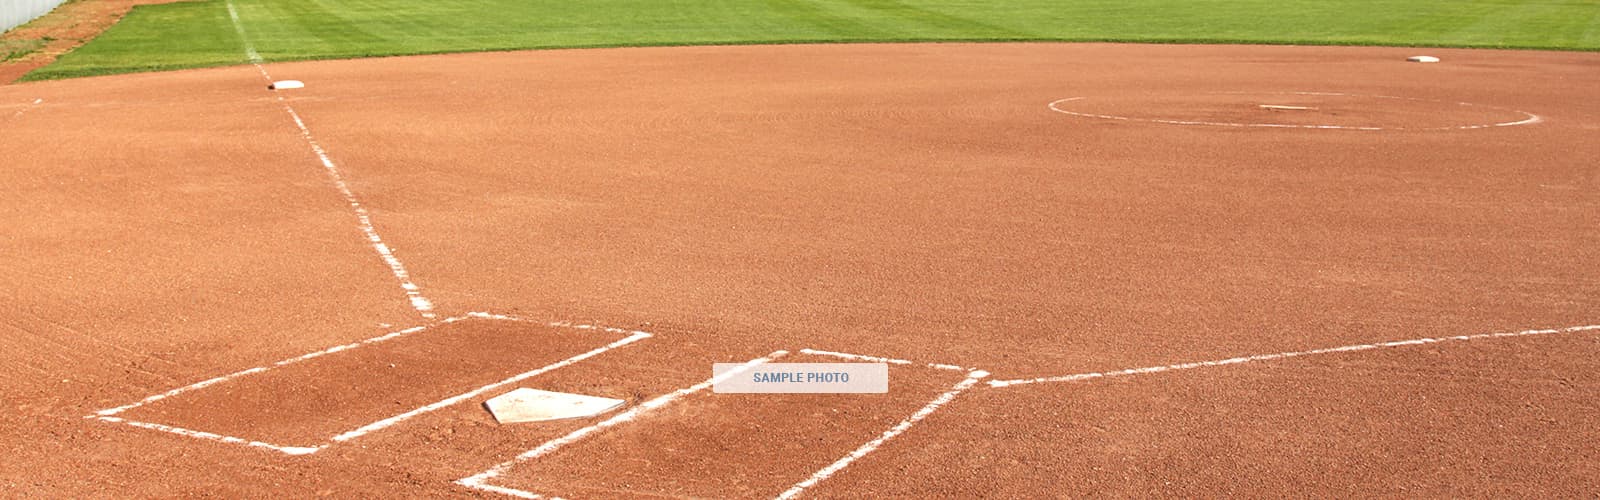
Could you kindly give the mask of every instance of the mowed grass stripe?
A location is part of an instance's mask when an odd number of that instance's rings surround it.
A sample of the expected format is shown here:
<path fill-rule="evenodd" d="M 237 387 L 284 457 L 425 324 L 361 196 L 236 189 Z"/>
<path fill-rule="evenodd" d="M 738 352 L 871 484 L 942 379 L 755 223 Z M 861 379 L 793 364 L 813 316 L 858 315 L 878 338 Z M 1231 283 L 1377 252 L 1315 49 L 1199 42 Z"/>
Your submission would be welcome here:
<path fill-rule="evenodd" d="M 269 61 L 543 48 L 721 44 L 928 41 L 1107 41 L 1192 43 L 1337 44 L 1600 50 L 1600 2 L 1581 0 L 835 0 L 234 0 L 260 54 Z M 25 77 L 31 80 L 244 63 L 240 42 L 228 20 L 225 0 L 202 1 L 137 7 L 125 20 L 86 46 Z"/>

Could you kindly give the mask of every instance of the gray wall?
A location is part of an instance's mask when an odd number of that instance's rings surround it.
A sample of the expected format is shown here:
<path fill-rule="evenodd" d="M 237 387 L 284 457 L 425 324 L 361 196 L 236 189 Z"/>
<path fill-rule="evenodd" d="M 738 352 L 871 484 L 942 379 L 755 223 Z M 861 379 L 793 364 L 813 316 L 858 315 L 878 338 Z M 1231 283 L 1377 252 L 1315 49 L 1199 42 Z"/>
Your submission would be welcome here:
<path fill-rule="evenodd" d="M 0 32 L 6 31 L 39 17 L 65 2 L 65 0 L 0 0 Z"/>

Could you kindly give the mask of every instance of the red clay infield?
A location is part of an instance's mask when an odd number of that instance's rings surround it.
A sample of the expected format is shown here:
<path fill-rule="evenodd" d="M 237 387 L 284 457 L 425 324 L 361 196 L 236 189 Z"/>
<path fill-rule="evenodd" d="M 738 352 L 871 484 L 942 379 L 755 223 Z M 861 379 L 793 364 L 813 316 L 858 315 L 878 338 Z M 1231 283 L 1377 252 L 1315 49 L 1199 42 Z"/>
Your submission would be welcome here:
<path fill-rule="evenodd" d="M 1435 50 L 1443 64 L 1404 63 L 1417 49 L 1015 44 L 932 44 L 621 49 L 456 55 L 267 65 L 272 77 L 305 80 L 308 88 L 273 93 L 253 66 L 0 86 L 0 361 L 0 496 L 498 496 L 456 482 L 495 469 L 488 486 L 579 497 L 772 497 L 801 484 L 809 496 L 1355 495 L 1582 496 L 1600 488 L 1600 328 L 1600 199 L 1600 54 Z M 687 392 L 658 406 L 645 403 L 704 382 L 714 362 L 741 362 L 788 350 L 780 361 L 838 361 L 805 348 L 897 358 L 888 395 L 759 396 Z M 477 404 L 517 386 L 626 398 L 626 411 L 573 421 L 500 426 Z M 592 350 L 597 354 L 342 441 L 333 435 Z M 374 246 L 377 234 L 438 316 L 424 319 Z M 372 223 L 369 235 L 288 111 L 294 110 Z M 405 335 L 283 364 L 273 363 L 402 330 Z M 111 413 L 151 396 L 255 367 L 252 371 Z M 321 449 L 298 456 L 220 438 Z M 525 461 L 513 458 L 577 432 L 581 438 Z M 1110 371 L 1247 357 L 1257 358 L 1114 374 Z M 1499 332 L 1523 335 L 1383 344 Z M 1288 357 L 1271 355 L 1361 345 Z"/>

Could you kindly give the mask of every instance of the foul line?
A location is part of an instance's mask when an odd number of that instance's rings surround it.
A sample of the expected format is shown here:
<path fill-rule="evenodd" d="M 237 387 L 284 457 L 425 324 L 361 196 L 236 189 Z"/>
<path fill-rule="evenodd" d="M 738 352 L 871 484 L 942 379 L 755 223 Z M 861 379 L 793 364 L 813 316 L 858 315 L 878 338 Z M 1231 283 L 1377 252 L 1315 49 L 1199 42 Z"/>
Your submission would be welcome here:
<path fill-rule="evenodd" d="M 247 58 L 251 63 L 256 64 L 258 69 L 261 69 L 263 76 L 267 76 L 266 71 L 259 65 L 263 61 L 258 52 L 257 52 L 245 31 L 233 1 L 229 0 L 226 5 L 231 20 L 237 34 L 243 42 Z"/>
<path fill-rule="evenodd" d="M 815 473 L 810 477 L 778 495 L 776 499 L 786 499 L 793 498 L 845 468 L 855 461 L 864 457 L 876 450 L 888 441 L 905 432 L 943 406 L 950 402 L 961 393 L 973 387 L 983 378 L 987 377 L 990 373 L 980 370 L 974 370 L 969 372 L 966 378 L 909 417 L 875 439 L 863 445 L 844 457 Z"/>
<path fill-rule="evenodd" d="M 282 95 L 278 93 L 275 97 L 299 129 L 302 137 L 319 159 L 327 174 L 353 211 L 359 223 L 359 228 L 374 249 L 400 283 L 412 307 L 420 313 L 423 318 L 435 318 L 434 307 L 431 301 L 424 297 L 403 264 L 379 235 L 371 220 L 370 214 L 347 184 L 342 173 L 313 135 L 299 114 Z M 232 23 L 244 46 L 247 57 L 269 84 L 273 79 L 263 65 L 263 60 L 255 49 L 244 28 L 233 2 L 229 0 L 227 6 Z"/>
<path fill-rule="evenodd" d="M 1424 338 L 1368 344 L 1361 344 L 1311 350 L 1247 356 L 1219 360 L 1195 362 L 1103 372 L 1084 373 L 1061 376 L 1008 380 L 998 380 L 987 383 L 992 387 L 1003 387 L 1037 383 L 1070 382 L 1112 377 L 1158 373 L 1171 371 L 1220 366 L 1314 355 L 1364 351 L 1377 349 L 1447 342 L 1457 342 L 1496 338 L 1508 338 L 1593 331 L 1600 331 L 1600 325 L 1587 325 L 1555 329 L 1540 329 L 1433 338 Z"/>
<path fill-rule="evenodd" d="M 628 422 L 678 399 L 704 390 L 720 382 L 731 378 L 756 366 L 769 362 L 787 355 L 787 351 L 780 350 L 763 357 L 748 361 L 735 368 L 687 388 L 680 389 L 642 403 L 628 411 L 596 424 L 576 430 L 564 436 L 554 439 L 521 454 L 509 461 L 497 465 L 485 471 L 456 481 L 460 485 L 470 488 L 526 498 L 543 498 L 538 495 L 525 491 L 489 485 L 485 482 L 497 477 L 516 465 L 548 454 L 597 432 Z"/>

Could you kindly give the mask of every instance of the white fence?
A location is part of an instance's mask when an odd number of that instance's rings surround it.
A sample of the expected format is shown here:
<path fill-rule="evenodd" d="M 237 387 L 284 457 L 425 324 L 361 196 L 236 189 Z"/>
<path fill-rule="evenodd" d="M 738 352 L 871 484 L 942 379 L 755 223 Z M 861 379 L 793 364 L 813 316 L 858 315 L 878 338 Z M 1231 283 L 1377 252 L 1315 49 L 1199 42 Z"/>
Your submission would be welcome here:
<path fill-rule="evenodd" d="M 45 14 L 66 1 L 64 0 L 0 0 L 0 32 L 8 31 L 15 27 L 26 23 Z"/>

